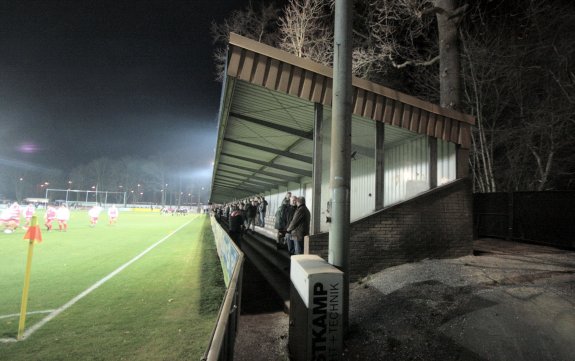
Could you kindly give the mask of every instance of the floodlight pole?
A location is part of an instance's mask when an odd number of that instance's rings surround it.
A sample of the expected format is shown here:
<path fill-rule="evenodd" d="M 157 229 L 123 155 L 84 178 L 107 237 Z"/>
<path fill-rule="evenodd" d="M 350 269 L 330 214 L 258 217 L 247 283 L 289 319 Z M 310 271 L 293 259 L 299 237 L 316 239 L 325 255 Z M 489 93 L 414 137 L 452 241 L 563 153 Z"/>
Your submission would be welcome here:
<path fill-rule="evenodd" d="M 350 234 L 350 190 L 351 168 L 351 118 L 352 96 L 352 82 L 351 71 L 352 59 L 351 24 L 353 4 L 353 0 L 335 0 L 334 52 L 333 85 L 333 101 L 331 135 L 330 183 L 332 207 L 332 220 L 329 233 L 329 243 L 328 262 L 343 271 L 343 301 L 342 314 L 343 332 L 347 333 L 349 309 L 349 279 L 348 254 Z"/>

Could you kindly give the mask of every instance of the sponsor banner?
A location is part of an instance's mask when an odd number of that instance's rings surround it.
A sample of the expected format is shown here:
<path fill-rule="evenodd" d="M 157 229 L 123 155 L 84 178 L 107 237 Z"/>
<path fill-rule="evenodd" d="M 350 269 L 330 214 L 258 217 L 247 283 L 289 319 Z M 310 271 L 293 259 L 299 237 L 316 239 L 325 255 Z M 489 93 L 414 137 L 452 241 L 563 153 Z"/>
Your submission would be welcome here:
<path fill-rule="evenodd" d="M 214 237 L 224 276 L 226 287 L 228 287 L 239 255 L 238 251 L 230 237 L 219 224 L 214 217 L 210 217 Z"/>
<path fill-rule="evenodd" d="M 311 286 L 309 292 L 310 307 L 308 309 L 308 318 L 311 328 L 308 339 L 308 348 L 309 360 L 335 361 L 341 359 L 343 335 L 342 314 L 342 304 L 343 300 L 342 283 L 341 277 L 333 277 L 335 274 L 325 274 L 318 277 L 314 277 L 313 283 L 309 282 Z"/>
<path fill-rule="evenodd" d="M 306 353 L 305 360 L 332 361 L 341 360 L 343 340 L 343 273 L 320 257 L 316 255 L 297 255 L 291 257 L 291 264 L 290 275 L 291 281 L 304 304 L 307 312 Z"/>

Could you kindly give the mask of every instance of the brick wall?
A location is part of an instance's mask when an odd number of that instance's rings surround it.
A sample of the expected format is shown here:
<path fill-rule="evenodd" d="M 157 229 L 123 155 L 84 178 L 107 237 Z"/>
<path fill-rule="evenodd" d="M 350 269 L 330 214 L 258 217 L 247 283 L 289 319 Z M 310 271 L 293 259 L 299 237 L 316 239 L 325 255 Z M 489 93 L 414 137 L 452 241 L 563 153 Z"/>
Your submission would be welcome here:
<path fill-rule="evenodd" d="M 405 202 L 389 207 L 351 224 L 349 251 L 350 281 L 355 281 L 367 275 L 395 265 L 417 261 L 427 258 L 453 258 L 472 254 L 472 203 L 471 184 L 469 179 L 462 179 L 427 192 Z M 327 259 L 329 233 L 323 233 L 310 237 L 308 248 L 310 253 L 319 255 Z"/>

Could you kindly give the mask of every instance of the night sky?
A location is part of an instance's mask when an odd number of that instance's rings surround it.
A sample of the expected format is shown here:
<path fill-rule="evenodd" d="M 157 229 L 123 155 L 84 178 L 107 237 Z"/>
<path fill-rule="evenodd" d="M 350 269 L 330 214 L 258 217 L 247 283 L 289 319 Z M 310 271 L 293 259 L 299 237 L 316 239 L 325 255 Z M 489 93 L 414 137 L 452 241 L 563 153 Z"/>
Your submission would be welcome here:
<path fill-rule="evenodd" d="M 0 0 L 0 162 L 61 169 L 65 171 L 99 157 L 119 158 L 123 156 L 146 157 L 157 153 L 176 152 L 189 155 L 191 166 L 211 163 L 215 146 L 221 85 L 216 81 L 210 25 L 213 20 L 220 22 L 233 10 L 243 8 L 249 0 L 68 0 Z"/>

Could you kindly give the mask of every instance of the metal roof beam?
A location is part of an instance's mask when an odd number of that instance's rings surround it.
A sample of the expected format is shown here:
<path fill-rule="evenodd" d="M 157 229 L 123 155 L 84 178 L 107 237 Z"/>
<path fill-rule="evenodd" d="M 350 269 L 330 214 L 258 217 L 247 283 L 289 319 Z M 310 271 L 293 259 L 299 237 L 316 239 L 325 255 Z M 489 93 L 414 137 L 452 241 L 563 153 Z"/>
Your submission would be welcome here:
<path fill-rule="evenodd" d="M 254 195 L 260 192 L 254 192 L 254 190 L 252 189 L 248 189 L 235 186 L 231 185 L 218 184 L 217 186 L 220 187 L 233 189 L 244 192 L 249 196 L 250 195 Z"/>
<path fill-rule="evenodd" d="M 282 156 L 293 159 L 310 164 L 313 162 L 312 157 L 296 154 L 291 152 L 278 150 L 270 147 L 267 147 L 256 144 L 241 141 L 229 138 L 224 138 L 224 141 L 226 141 L 248 147 L 264 151 L 270 153 Z"/>
<path fill-rule="evenodd" d="M 227 184 L 235 186 L 247 185 L 247 186 L 255 188 L 265 190 L 263 189 L 267 189 L 267 187 L 262 186 L 254 184 L 246 184 L 247 180 L 238 180 L 227 177 L 217 177 L 214 182 L 218 182 Z"/>
<path fill-rule="evenodd" d="M 276 188 L 279 186 L 287 186 L 287 182 L 277 182 L 273 180 L 266 178 L 259 177 L 252 174 L 247 174 L 236 172 L 229 170 L 220 168 L 219 171 L 222 172 L 231 174 L 244 177 L 248 177 L 251 180 L 256 180 L 261 182 L 259 183 L 265 184 L 271 187 L 272 188 Z"/>
<path fill-rule="evenodd" d="M 226 156 L 234 158 L 252 163 L 258 164 L 264 166 L 278 169 L 303 176 L 310 177 L 312 176 L 312 172 L 292 167 L 280 165 L 271 162 L 267 162 L 249 158 L 235 155 L 227 153 L 221 153 L 222 156 Z"/>
<path fill-rule="evenodd" d="M 232 164 L 221 162 L 218 164 L 231 167 L 256 173 L 257 174 L 265 175 L 274 178 L 279 179 L 284 181 L 288 181 L 296 183 L 299 183 L 299 178 L 290 176 L 288 175 L 280 174 L 272 172 L 262 171 L 259 170 Z"/>
<path fill-rule="evenodd" d="M 247 184 L 253 184 L 257 186 L 266 187 L 270 187 L 274 188 L 276 187 L 274 183 L 258 182 L 260 181 L 253 180 L 253 178 L 249 176 L 245 176 L 248 178 L 241 178 L 234 176 L 223 174 L 221 173 L 228 173 L 224 170 L 220 170 L 220 177 L 226 179 L 226 178 L 243 182 Z"/>
<path fill-rule="evenodd" d="M 274 123 L 259 119 L 244 115 L 232 112 L 228 115 L 248 122 L 260 125 L 277 130 L 293 135 L 310 140 L 313 140 L 313 132 L 308 132 Z"/>
<path fill-rule="evenodd" d="M 238 198 L 243 198 L 248 196 L 252 193 L 245 192 L 241 192 L 232 187 L 230 187 L 218 186 L 214 192 L 213 191 L 214 198 Z M 225 201 L 228 202 L 230 201 Z"/>
<path fill-rule="evenodd" d="M 262 183 L 255 181 L 254 181 L 249 178 L 240 178 L 229 176 L 224 176 L 221 178 L 227 179 L 238 181 L 240 182 L 240 184 L 252 186 L 264 189 L 267 189 L 271 187 L 271 184 L 267 183 Z"/>
<path fill-rule="evenodd" d="M 217 180 L 216 178 L 215 184 L 224 185 L 235 187 L 239 187 L 244 186 L 251 187 L 249 188 L 245 188 L 243 189 L 254 191 L 260 191 L 262 192 L 266 190 L 266 188 L 254 185 L 248 184 L 238 183 L 231 180 L 223 179 L 218 178 Z"/>

